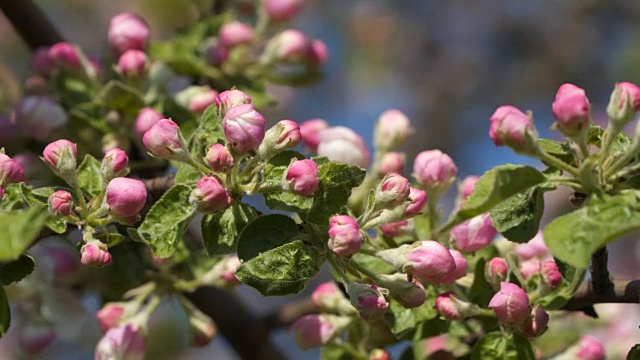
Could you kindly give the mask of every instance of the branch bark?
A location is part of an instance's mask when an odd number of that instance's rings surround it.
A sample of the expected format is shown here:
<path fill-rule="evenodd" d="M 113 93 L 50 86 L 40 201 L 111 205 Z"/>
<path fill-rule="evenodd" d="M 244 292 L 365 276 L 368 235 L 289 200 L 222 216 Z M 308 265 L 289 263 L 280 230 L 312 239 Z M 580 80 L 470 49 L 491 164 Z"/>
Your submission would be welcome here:
<path fill-rule="evenodd" d="M 593 292 L 597 294 L 608 294 L 612 292 L 614 288 L 614 284 L 611 280 L 609 271 L 608 270 L 608 251 L 606 245 L 596 251 L 592 256 L 590 269 L 591 279 L 591 287 Z"/>
<path fill-rule="evenodd" d="M 34 50 L 40 47 L 53 45 L 64 40 L 58 31 L 40 9 L 30 0 L 0 0 L 0 9 L 4 14 L 18 33 L 32 50 Z"/>
<path fill-rule="evenodd" d="M 590 281 L 583 283 L 573 297 L 562 309 L 572 311 L 579 310 L 595 304 L 608 303 L 631 303 L 640 304 L 640 280 L 616 280 L 612 282 L 609 280 L 611 287 L 609 291 L 603 292 L 595 292 Z"/>

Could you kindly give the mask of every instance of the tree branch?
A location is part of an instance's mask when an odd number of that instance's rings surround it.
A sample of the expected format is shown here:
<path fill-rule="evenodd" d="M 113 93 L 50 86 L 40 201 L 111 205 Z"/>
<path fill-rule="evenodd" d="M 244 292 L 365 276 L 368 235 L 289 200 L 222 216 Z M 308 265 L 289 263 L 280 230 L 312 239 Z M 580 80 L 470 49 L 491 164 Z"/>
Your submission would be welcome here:
<path fill-rule="evenodd" d="M 11 23 L 15 29 L 32 50 L 45 46 L 50 46 L 64 40 L 57 30 L 39 8 L 30 0 L 0 0 L 0 9 Z"/>
<path fill-rule="evenodd" d="M 640 304 L 640 280 L 616 280 L 613 282 L 609 281 L 611 285 L 610 291 L 604 292 L 595 292 L 591 282 L 584 282 L 580 287 L 573 297 L 562 309 L 572 311 L 581 309 L 595 304 L 608 303 L 631 303 Z"/>
<path fill-rule="evenodd" d="M 608 251 L 606 246 L 605 246 L 595 251 L 591 258 L 590 275 L 591 273 L 591 288 L 594 293 L 599 294 L 610 294 L 614 288 L 614 284 L 612 283 L 608 269 Z"/>

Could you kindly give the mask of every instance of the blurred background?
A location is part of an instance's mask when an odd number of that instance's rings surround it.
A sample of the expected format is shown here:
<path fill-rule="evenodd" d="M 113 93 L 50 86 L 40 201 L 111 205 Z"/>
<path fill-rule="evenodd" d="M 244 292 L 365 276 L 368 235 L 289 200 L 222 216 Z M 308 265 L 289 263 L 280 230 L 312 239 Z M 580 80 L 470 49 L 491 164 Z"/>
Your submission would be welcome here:
<path fill-rule="evenodd" d="M 552 130 L 551 105 L 558 87 L 565 82 L 571 82 L 585 89 L 592 104 L 595 122 L 606 122 L 605 106 L 616 81 L 640 83 L 640 2 L 599 0 L 533 1 L 486 0 L 413 1 L 373 0 L 309 0 L 302 14 L 291 25 L 327 42 L 330 51 L 324 79 L 313 87 L 300 89 L 272 86 L 270 92 L 280 103 L 263 114 L 272 123 L 285 117 L 299 122 L 312 118 L 323 118 L 333 125 L 349 125 L 371 143 L 374 123 L 381 112 L 394 107 L 406 113 L 417 132 L 405 146 L 409 160 L 405 175 L 409 175 L 412 158 L 421 150 L 438 148 L 452 156 L 459 168 L 460 179 L 471 174 L 478 175 L 496 165 L 509 162 L 535 164 L 532 160 L 514 154 L 508 149 L 495 147 L 488 136 L 489 118 L 497 106 L 508 104 L 533 111 L 537 127 L 542 137 L 558 138 Z M 127 11 L 138 13 L 149 22 L 153 40 L 168 39 L 174 29 L 194 21 L 201 3 L 187 0 L 41 0 L 37 2 L 65 38 L 82 46 L 88 55 L 105 55 L 105 35 L 109 20 L 116 14 Z M 29 50 L 4 17 L 0 14 L 0 97 L 3 107 L 10 107 L 20 96 L 20 86 L 29 74 Z M 611 250 L 613 276 L 638 278 L 638 252 L 633 241 L 617 242 Z M 291 358 L 318 358 L 318 352 L 300 352 L 285 332 L 275 333 L 275 340 Z M 211 352 L 200 350 L 183 358 L 234 358 L 221 341 L 216 341 Z M 256 311 L 265 311 L 278 303 L 257 297 L 252 289 L 240 288 Z M 568 206 L 565 193 L 547 200 L 556 213 Z M 623 310 L 638 316 L 638 306 Z"/>

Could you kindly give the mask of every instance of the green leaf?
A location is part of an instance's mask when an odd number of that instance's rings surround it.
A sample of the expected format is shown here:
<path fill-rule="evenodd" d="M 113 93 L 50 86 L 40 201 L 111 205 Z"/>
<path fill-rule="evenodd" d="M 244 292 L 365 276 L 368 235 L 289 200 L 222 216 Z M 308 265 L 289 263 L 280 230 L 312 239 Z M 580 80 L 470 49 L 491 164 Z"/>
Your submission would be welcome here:
<path fill-rule="evenodd" d="M 571 148 L 568 143 L 563 143 L 552 140 L 542 138 L 538 139 L 538 143 L 542 149 L 554 157 L 566 163 L 571 164 L 575 163 Z"/>
<path fill-rule="evenodd" d="M 640 360 L 640 344 L 636 344 L 636 345 L 632 347 L 627 355 L 626 359 L 629 360 Z"/>
<path fill-rule="evenodd" d="M 640 228 L 640 191 L 631 191 L 612 196 L 606 196 L 602 199 L 593 196 L 587 205 L 575 211 L 557 218 L 547 225 L 544 231 L 545 242 L 554 256 L 566 263 L 579 269 L 586 269 L 589 264 L 591 255 L 598 249 L 610 242 Z"/>
<path fill-rule="evenodd" d="M 627 136 L 622 132 L 620 132 L 613 141 L 611 145 L 611 149 L 614 153 L 623 151 L 629 147 L 632 143 L 632 139 Z M 593 144 L 600 148 L 602 139 L 606 130 L 597 125 L 592 125 L 589 130 L 587 140 L 588 144 Z"/>
<path fill-rule="evenodd" d="M 359 186 L 364 179 L 366 172 L 365 170 L 357 166 L 330 161 L 320 166 L 319 170 L 320 188 L 314 197 L 313 204 L 308 214 L 307 220 L 316 224 L 327 225 L 328 221 L 331 216 L 341 212 L 342 208 L 345 206 L 353 188 Z"/>
<path fill-rule="evenodd" d="M 325 345 L 320 348 L 320 360 L 353 360 L 353 355 L 346 351 L 344 347 L 333 343 L 328 343 L 330 344 Z"/>
<path fill-rule="evenodd" d="M 249 260 L 242 263 L 235 273 L 239 280 L 257 290 L 264 296 L 295 294 L 303 290 L 310 280 L 317 275 L 324 258 L 318 251 L 299 240 L 278 247 L 264 252 Z"/>
<path fill-rule="evenodd" d="M 223 211 L 212 214 L 208 214 L 203 217 L 201 223 L 202 234 L 206 250 L 209 255 L 215 255 L 228 254 L 236 252 L 240 233 L 251 222 L 257 217 L 255 210 L 250 206 L 235 201 L 231 206 Z"/>
<path fill-rule="evenodd" d="M 545 176 L 533 167 L 508 164 L 493 168 L 485 173 L 478 181 L 475 185 L 473 193 L 463 204 L 455 218 L 462 221 L 484 213 L 516 194 L 545 181 Z"/>
<path fill-rule="evenodd" d="M 226 139 L 222 127 L 222 119 L 215 104 L 210 106 L 203 112 L 197 129 L 194 133 L 189 142 L 189 148 L 190 152 L 196 159 L 203 158 L 206 154 L 206 149 L 207 147 L 217 143 L 225 144 Z"/>
<path fill-rule="evenodd" d="M 178 169 L 174 178 L 175 184 L 184 184 L 191 185 L 197 183 L 203 176 L 201 172 L 192 166 L 181 162 L 172 162 L 172 166 Z"/>
<path fill-rule="evenodd" d="M 16 260 L 0 264 L 0 285 L 8 285 L 14 282 L 18 282 L 33 272 L 35 265 L 33 258 L 29 255 L 23 254 Z"/>
<path fill-rule="evenodd" d="M 46 187 L 32 190 L 29 186 L 24 183 L 16 184 L 17 194 L 21 195 L 23 201 L 31 207 L 48 208 L 48 199 L 55 189 Z M 67 229 L 67 225 L 65 220 L 49 211 L 45 225 L 54 232 L 60 234 L 64 233 Z"/>
<path fill-rule="evenodd" d="M 485 274 L 485 270 L 486 260 L 482 258 L 476 262 L 474 273 L 474 280 L 472 285 L 469 291 L 468 297 L 470 301 L 482 307 L 487 307 L 489 303 L 495 292 L 490 284 L 486 281 Z"/>
<path fill-rule="evenodd" d="M 161 258 L 166 258 L 171 256 L 175 250 L 177 243 L 189 222 L 195 213 L 195 209 L 188 201 L 192 188 L 181 184 L 177 184 L 170 188 L 153 206 L 138 229 L 138 233 L 149 245 L 154 254 Z"/>
<path fill-rule="evenodd" d="M 9 328 L 11 321 L 11 317 L 9 303 L 7 298 L 3 287 L 0 287 L 0 338 L 5 336 Z"/>
<path fill-rule="evenodd" d="M 288 192 L 277 192 L 264 195 L 266 206 L 273 210 L 279 210 L 298 213 L 304 221 L 313 201 L 313 197 L 306 197 Z M 282 181 L 284 174 L 292 159 L 305 159 L 304 155 L 296 151 L 291 150 L 287 150 L 275 156 L 268 161 L 264 171 L 265 176 L 263 182 L 265 186 L 278 186 Z"/>
<path fill-rule="evenodd" d="M 295 221 L 287 216 L 279 214 L 271 214 L 258 217 L 246 226 L 242 231 L 239 238 L 237 247 L 238 257 L 245 262 L 269 250 L 273 249 L 290 242 L 296 237 L 300 235 Z"/>
<path fill-rule="evenodd" d="M 491 210 L 490 215 L 493 224 L 500 233 L 506 238 L 511 241 L 522 243 L 526 242 L 533 238 L 539 230 L 541 220 L 544 210 L 544 193 L 549 188 L 538 187 L 534 187 L 511 197 L 499 204 Z"/>
<path fill-rule="evenodd" d="M 40 207 L 33 207 L 27 210 L 18 210 L 3 213 L 0 217 L 0 233 L 2 236 L 0 239 L 0 261 L 6 261 L 18 259 L 31 244 L 35 241 L 44 225 L 48 215 L 48 211 Z"/>
<path fill-rule="evenodd" d="M 145 105 L 141 95 L 137 89 L 118 80 L 111 80 L 102 88 L 98 96 L 98 99 L 103 102 L 108 109 L 115 109 L 127 112 L 132 115 L 137 115 L 138 110 Z"/>
<path fill-rule="evenodd" d="M 97 196 L 103 191 L 104 187 L 102 174 L 100 170 L 101 166 L 101 163 L 91 155 L 87 154 L 78 168 L 77 173 L 78 184 L 83 191 L 93 197 Z"/>
<path fill-rule="evenodd" d="M 575 268 L 557 259 L 555 260 L 563 279 L 559 286 L 551 292 L 538 300 L 538 304 L 546 310 L 556 310 L 562 308 L 573 296 L 581 284 L 583 280 L 586 271 Z"/>
<path fill-rule="evenodd" d="M 475 345 L 471 357 L 472 360 L 536 360 L 530 341 L 518 334 L 505 335 L 500 332 L 493 332 L 488 334 Z"/>
<path fill-rule="evenodd" d="M 24 199 L 22 193 L 21 187 L 23 183 L 18 184 L 14 183 L 12 184 L 4 184 L 3 187 L 5 191 L 3 196 L 0 202 L 0 208 L 4 210 L 13 210 L 22 208 Z"/>

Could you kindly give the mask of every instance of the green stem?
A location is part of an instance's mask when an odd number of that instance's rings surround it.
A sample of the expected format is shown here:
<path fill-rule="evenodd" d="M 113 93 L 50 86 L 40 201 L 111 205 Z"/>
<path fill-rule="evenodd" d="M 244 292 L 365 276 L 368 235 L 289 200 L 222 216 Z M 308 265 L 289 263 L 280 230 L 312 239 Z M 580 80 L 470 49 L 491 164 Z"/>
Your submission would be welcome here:
<path fill-rule="evenodd" d="M 332 267 L 340 276 L 342 282 L 346 285 L 349 281 L 346 276 L 344 268 L 338 265 L 332 253 L 329 253 L 327 257 L 328 262 L 329 262 Z"/>
<path fill-rule="evenodd" d="M 350 263 L 350 265 L 354 267 L 357 271 L 365 275 L 375 282 L 380 284 L 380 280 L 378 276 L 373 272 L 364 266 L 360 264 L 352 259 Z"/>
<path fill-rule="evenodd" d="M 80 217 L 83 219 L 87 218 L 88 214 L 88 208 L 86 200 L 84 196 L 83 192 L 77 183 L 77 181 L 74 181 L 73 187 L 77 197 L 80 208 Z"/>
<path fill-rule="evenodd" d="M 202 174 L 207 175 L 211 173 L 211 169 L 200 163 L 194 159 L 190 157 L 189 156 L 189 161 L 187 162 L 190 166 L 191 165 L 201 172 Z"/>
<path fill-rule="evenodd" d="M 576 168 L 553 156 L 549 154 L 539 147 L 536 155 L 542 160 L 550 164 L 556 168 L 567 172 L 571 174 L 576 177 L 580 176 L 579 175 L 579 170 Z"/>
<path fill-rule="evenodd" d="M 476 316 L 489 317 L 495 318 L 496 316 L 495 312 L 493 310 L 480 308 L 479 310 L 478 308 L 478 314 L 477 312 Z"/>
<path fill-rule="evenodd" d="M 430 199 L 427 201 L 428 213 L 429 232 L 431 239 L 435 239 L 438 232 L 437 229 L 438 221 L 438 217 L 436 203 L 437 199 L 433 199 L 433 200 Z"/>
<path fill-rule="evenodd" d="M 639 148 L 640 144 L 635 141 L 633 146 L 629 149 L 625 153 L 622 157 L 617 159 L 604 173 L 604 179 L 607 180 L 611 177 L 618 171 L 625 167 L 632 159 L 636 157 L 638 146 Z"/>
<path fill-rule="evenodd" d="M 584 190 L 581 184 L 576 180 L 572 178 L 567 177 L 555 176 L 547 176 L 547 181 L 550 182 L 556 183 L 570 187 L 577 190 Z"/>
<path fill-rule="evenodd" d="M 385 235 L 382 235 L 382 239 L 384 242 L 388 247 L 389 248 L 396 248 L 400 246 L 395 242 L 395 240 L 394 239 Z"/>

